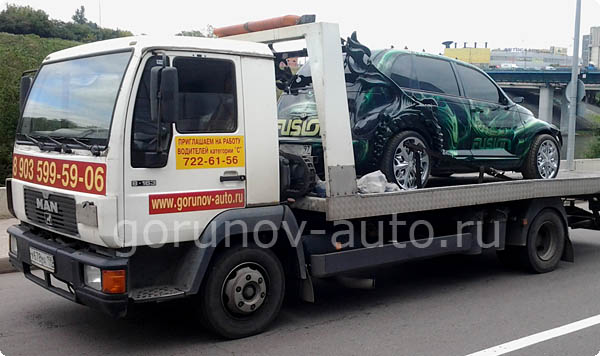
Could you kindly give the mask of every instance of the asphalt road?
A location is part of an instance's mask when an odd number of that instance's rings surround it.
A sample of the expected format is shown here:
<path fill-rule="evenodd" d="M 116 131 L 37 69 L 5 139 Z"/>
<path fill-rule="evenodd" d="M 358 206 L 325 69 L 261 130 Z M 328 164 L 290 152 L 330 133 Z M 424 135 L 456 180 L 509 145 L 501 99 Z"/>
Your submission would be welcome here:
<path fill-rule="evenodd" d="M 370 291 L 342 288 L 332 282 L 321 282 L 317 287 L 317 302 L 313 304 L 287 304 L 270 330 L 258 336 L 232 341 L 221 340 L 202 329 L 189 311 L 189 305 L 185 302 L 146 305 L 124 320 L 115 320 L 81 306 L 76 305 L 37 287 L 17 273 L 0 275 L 0 351 L 5 355 L 104 355 L 113 354 L 142 355 L 255 354 L 288 355 L 380 354 L 385 355 L 464 355 L 600 314 L 600 232 L 576 231 L 572 234 L 576 256 L 576 263 L 562 263 L 559 269 L 550 274 L 534 275 L 508 270 L 501 266 L 493 254 L 478 256 L 456 256 L 402 265 L 377 272 L 377 289 Z M 600 350 L 600 324 L 577 332 L 556 338 L 517 351 L 509 355 L 596 355 Z"/>

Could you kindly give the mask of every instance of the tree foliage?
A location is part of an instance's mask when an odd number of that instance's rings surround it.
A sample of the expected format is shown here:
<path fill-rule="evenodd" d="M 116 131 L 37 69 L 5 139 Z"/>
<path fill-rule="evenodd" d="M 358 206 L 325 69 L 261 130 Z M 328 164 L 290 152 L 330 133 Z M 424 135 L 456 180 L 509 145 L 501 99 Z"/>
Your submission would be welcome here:
<path fill-rule="evenodd" d="M 212 38 L 216 37 L 214 34 L 214 27 L 210 25 L 208 25 L 205 29 L 199 30 L 188 30 L 190 31 L 183 30 L 176 34 L 176 36 L 180 36 L 199 37 L 207 37 Z"/>
<path fill-rule="evenodd" d="M 81 43 L 59 39 L 41 38 L 37 35 L 14 35 L 0 32 L 0 63 L 8 64 L 0 66 L 0 184 L 3 184 L 5 179 L 11 175 L 12 152 L 15 132 L 19 116 L 19 84 L 21 73 L 27 70 L 37 68 L 45 57 L 53 52 L 80 44 Z"/>
<path fill-rule="evenodd" d="M 87 18 L 85 16 L 85 8 L 86 7 L 82 6 L 78 9 L 76 9 L 75 13 L 72 17 L 73 22 L 77 24 L 87 24 L 88 22 Z"/>
<path fill-rule="evenodd" d="M 5 32 L 15 34 L 34 34 L 46 38 L 58 38 L 82 42 L 91 42 L 119 37 L 132 36 L 131 32 L 118 29 L 101 28 L 97 24 L 87 20 L 85 16 L 85 8 L 82 6 L 76 10 L 72 18 L 73 22 L 66 22 L 54 19 L 50 19 L 48 14 L 41 10 L 36 10 L 29 6 L 22 6 L 7 4 L 6 8 L 0 14 L 0 32 Z"/>

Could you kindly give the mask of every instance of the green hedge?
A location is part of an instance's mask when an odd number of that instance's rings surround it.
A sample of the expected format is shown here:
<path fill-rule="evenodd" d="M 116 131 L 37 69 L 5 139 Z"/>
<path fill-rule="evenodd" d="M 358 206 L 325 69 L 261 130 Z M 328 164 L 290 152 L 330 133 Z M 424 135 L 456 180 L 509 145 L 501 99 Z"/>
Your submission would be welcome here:
<path fill-rule="evenodd" d="M 47 55 L 53 52 L 81 44 L 77 42 L 53 38 L 41 38 L 36 35 L 16 35 L 5 33 L 0 33 L 0 149 L 0 184 L 4 184 L 5 179 L 11 175 L 12 153 L 15 132 L 19 114 L 19 83 L 22 72 L 31 69 L 36 69 Z"/>

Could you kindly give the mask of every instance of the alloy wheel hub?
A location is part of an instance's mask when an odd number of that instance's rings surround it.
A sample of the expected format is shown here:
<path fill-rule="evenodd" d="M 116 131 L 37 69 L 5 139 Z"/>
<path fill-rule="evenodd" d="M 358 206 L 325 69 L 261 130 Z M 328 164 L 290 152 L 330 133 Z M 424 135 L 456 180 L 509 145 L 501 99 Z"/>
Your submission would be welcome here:
<path fill-rule="evenodd" d="M 556 175 L 558 167 L 558 150 L 555 144 L 551 140 L 543 141 L 538 150 L 537 157 L 537 165 L 538 171 L 542 179 L 548 179 L 552 178 Z"/>
<path fill-rule="evenodd" d="M 425 144 L 419 139 L 415 137 L 408 137 L 403 140 L 400 143 L 397 147 L 394 154 L 393 167 L 394 175 L 397 183 L 404 190 L 417 188 L 417 167 L 415 154 L 406 147 L 406 144 L 410 142 L 415 145 L 419 145 L 425 147 Z M 425 153 L 416 153 L 420 155 L 421 171 L 421 182 L 424 183 L 429 173 L 429 156 Z"/>

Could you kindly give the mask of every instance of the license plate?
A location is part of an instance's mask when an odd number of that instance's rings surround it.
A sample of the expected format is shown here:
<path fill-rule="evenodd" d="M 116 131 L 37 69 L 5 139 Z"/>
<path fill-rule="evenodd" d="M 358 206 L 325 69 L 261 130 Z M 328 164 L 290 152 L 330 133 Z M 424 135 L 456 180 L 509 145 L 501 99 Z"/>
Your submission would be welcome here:
<path fill-rule="evenodd" d="M 312 147 L 311 145 L 289 144 L 281 144 L 281 149 L 286 152 L 298 155 L 305 155 L 310 156 L 312 153 Z"/>
<path fill-rule="evenodd" d="M 55 272 L 54 256 L 45 252 L 39 250 L 32 247 L 30 247 L 30 259 L 32 264 L 42 269 L 46 270 L 50 272 Z"/>

